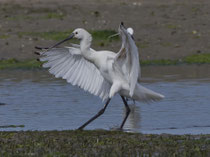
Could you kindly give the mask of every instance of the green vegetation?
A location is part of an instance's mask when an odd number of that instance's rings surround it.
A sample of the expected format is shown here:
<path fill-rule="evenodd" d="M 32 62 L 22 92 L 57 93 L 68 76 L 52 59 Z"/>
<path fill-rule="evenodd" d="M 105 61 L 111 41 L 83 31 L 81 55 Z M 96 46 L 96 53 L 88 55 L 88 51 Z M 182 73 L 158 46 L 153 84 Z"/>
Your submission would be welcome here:
<path fill-rule="evenodd" d="M 140 64 L 144 66 L 147 65 L 174 65 L 182 63 L 184 63 L 178 60 L 163 59 L 159 59 L 161 60 L 144 60 L 139 63 L 142 63 Z"/>
<path fill-rule="evenodd" d="M 210 53 L 206 53 L 202 54 L 197 54 L 188 56 L 183 58 L 179 60 L 162 59 L 158 60 L 144 60 L 140 61 L 142 66 L 151 65 L 170 65 L 187 64 L 209 64 L 210 62 Z M 41 63 L 38 61 L 34 59 L 30 60 L 19 61 L 15 59 L 11 59 L 7 60 L 0 60 L 0 70 L 5 69 L 28 69 L 41 68 Z"/>
<path fill-rule="evenodd" d="M 145 60 L 141 61 L 141 65 L 169 65 L 186 64 L 209 64 L 210 62 L 210 53 L 203 53 L 201 54 L 196 54 L 184 57 L 184 58 L 177 60 L 164 59 L 156 60 Z"/>
<path fill-rule="evenodd" d="M 31 60 L 19 61 L 15 59 L 9 59 L 7 60 L 0 60 L 0 70 L 5 69 L 29 69 L 40 68 L 41 63 L 35 60 Z"/>
<path fill-rule="evenodd" d="M 3 34 L 4 35 L 0 35 L 0 39 L 5 39 L 9 38 L 9 35 Z"/>
<path fill-rule="evenodd" d="M 188 63 L 189 64 L 197 63 L 198 64 L 210 63 L 210 53 L 205 53 L 201 54 L 196 54 L 189 56 L 188 56 L 184 58 L 184 62 Z"/>
<path fill-rule="evenodd" d="M 193 157 L 210 156 L 210 135 L 166 135 L 168 134 L 160 135 L 146 135 L 135 133 L 127 133 L 115 131 L 29 131 L 25 132 L 21 131 L 22 132 L 0 132 L 0 152 L 1 156 L 59 156 L 57 157 L 64 156 L 114 156 L 159 156 L 163 157 L 167 156 L 189 156 Z"/>
<path fill-rule="evenodd" d="M 172 29 L 176 29 L 181 27 L 180 26 L 173 24 L 168 24 L 167 23 L 166 28 Z"/>
<path fill-rule="evenodd" d="M 16 128 L 21 127 L 22 128 L 26 126 L 24 125 L 7 125 L 3 126 L 0 126 L 0 128 Z"/>
<path fill-rule="evenodd" d="M 92 30 L 94 31 L 90 31 L 90 32 L 92 35 L 95 41 L 96 40 L 110 40 L 108 39 L 109 37 L 110 36 L 117 33 L 116 31 L 112 30 Z M 113 37 L 110 39 L 117 40 L 119 39 L 119 36 L 114 36 L 116 37 Z"/>

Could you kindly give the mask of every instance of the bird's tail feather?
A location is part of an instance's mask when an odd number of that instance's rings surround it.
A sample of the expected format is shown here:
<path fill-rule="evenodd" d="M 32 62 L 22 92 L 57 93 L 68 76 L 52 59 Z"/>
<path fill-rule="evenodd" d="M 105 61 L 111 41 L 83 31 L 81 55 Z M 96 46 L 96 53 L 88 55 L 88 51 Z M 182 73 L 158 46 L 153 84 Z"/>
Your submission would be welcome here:
<path fill-rule="evenodd" d="M 164 98 L 165 96 L 156 92 L 153 91 L 147 88 L 146 88 L 139 84 L 137 84 L 135 90 L 134 96 L 133 96 L 135 100 L 140 101 L 147 102 L 154 101 L 158 101 Z"/>

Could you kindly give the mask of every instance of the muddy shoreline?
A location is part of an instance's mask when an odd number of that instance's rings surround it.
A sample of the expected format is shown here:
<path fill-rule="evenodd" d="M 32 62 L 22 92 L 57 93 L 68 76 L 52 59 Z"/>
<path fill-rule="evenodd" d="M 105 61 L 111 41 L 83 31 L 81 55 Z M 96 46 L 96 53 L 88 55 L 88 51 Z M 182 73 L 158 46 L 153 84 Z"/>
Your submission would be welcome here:
<path fill-rule="evenodd" d="M 39 34 L 49 32 L 63 32 L 71 30 L 78 27 L 82 27 L 88 30 L 113 30 L 117 31 L 118 25 L 122 20 L 128 26 L 134 27 L 136 42 L 140 50 L 140 54 L 141 60 L 168 59 L 179 59 L 189 55 L 195 54 L 210 53 L 210 40 L 209 36 L 210 32 L 209 28 L 210 22 L 210 2 L 201 0 L 195 1 L 194 2 L 187 0 L 181 1 L 169 0 L 171 1 L 160 0 L 156 1 L 146 0 L 126 1 L 122 0 L 118 1 L 112 0 L 108 2 L 103 0 L 97 1 L 96 0 L 78 1 L 74 0 L 70 1 L 64 0 L 57 2 L 54 0 L 49 0 L 41 1 L 37 0 L 33 1 L 25 0 L 0 0 L 0 48 L 0 59 L 4 59 L 15 58 L 21 60 L 35 58 L 34 51 L 34 45 L 50 45 L 56 41 L 52 39 L 46 39 L 41 36 L 31 35 L 31 32 L 38 32 Z M 120 41 L 114 41 L 107 43 L 93 44 L 93 49 L 107 49 L 115 51 L 118 51 L 120 47 Z"/>
<path fill-rule="evenodd" d="M 0 132 L 0 155 L 3 156 L 71 156 L 162 156 L 189 156 L 193 157 L 208 156 L 210 155 L 210 135 L 170 135 L 166 134 L 158 135 L 152 135 L 146 134 L 146 135 L 134 133 L 128 133 L 112 131 L 104 131 L 99 131 L 32 131 L 22 132 Z"/>

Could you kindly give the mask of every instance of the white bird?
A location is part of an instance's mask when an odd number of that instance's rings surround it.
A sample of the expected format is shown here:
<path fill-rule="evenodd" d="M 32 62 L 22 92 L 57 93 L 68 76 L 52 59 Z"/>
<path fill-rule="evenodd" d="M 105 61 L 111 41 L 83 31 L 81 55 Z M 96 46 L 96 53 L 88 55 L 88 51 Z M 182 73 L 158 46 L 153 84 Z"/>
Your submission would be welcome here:
<path fill-rule="evenodd" d="M 137 46 L 136 46 L 132 36 L 134 30 L 130 29 L 126 30 L 122 23 L 118 30 L 120 35 L 122 39 L 122 45 L 120 51 L 116 53 L 106 50 L 100 51 L 96 51 L 89 46 L 91 46 L 92 38 L 91 34 L 82 28 L 78 28 L 74 30 L 70 36 L 66 39 L 60 42 L 49 48 L 45 48 L 35 47 L 38 49 L 42 49 L 45 51 L 38 52 L 41 56 L 40 61 L 44 61 L 43 68 L 49 68 L 49 72 L 57 78 L 61 77 L 66 80 L 73 85 L 76 85 L 80 87 L 94 95 L 98 96 L 104 100 L 106 99 L 106 102 L 103 108 L 94 116 L 80 127 L 77 129 L 83 129 L 87 125 L 98 117 L 103 114 L 111 99 L 115 94 L 119 93 L 125 105 L 127 111 L 122 123 L 121 124 L 120 129 L 122 129 L 127 118 L 130 112 L 130 110 L 125 98 L 130 98 L 139 101 L 155 101 L 164 98 L 164 96 L 146 88 L 139 84 L 140 72 L 139 55 Z M 54 48 L 57 46 L 66 41 L 72 38 L 80 39 L 80 45 L 72 44 L 72 47 L 58 48 Z"/>

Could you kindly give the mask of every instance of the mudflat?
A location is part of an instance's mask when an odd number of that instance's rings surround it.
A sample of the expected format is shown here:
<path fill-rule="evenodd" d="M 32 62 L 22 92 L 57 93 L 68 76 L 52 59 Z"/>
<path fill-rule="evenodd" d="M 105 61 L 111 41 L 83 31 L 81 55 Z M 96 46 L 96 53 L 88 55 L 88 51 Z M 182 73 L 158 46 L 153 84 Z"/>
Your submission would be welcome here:
<path fill-rule="evenodd" d="M 134 30 L 134 35 L 136 43 L 139 48 L 140 56 L 142 60 L 162 59 L 180 59 L 186 56 L 199 53 L 206 53 L 210 52 L 210 28 L 210 1 L 202 0 L 191 1 L 189 0 L 133 0 L 129 1 L 121 0 L 73 0 L 13 0 L 0 0 L 0 59 L 5 59 L 14 58 L 19 60 L 37 58 L 34 54 L 34 45 L 48 46 L 54 44 L 58 40 L 56 37 L 59 33 L 68 35 L 71 30 L 80 27 L 84 28 L 90 31 L 111 30 L 117 31 L 120 22 L 123 21 L 127 27 L 132 27 Z M 97 50 L 104 49 L 108 49 L 117 52 L 121 44 L 119 40 L 105 42 L 101 41 L 93 43 L 92 47 Z M 97 39 L 92 39 L 96 41 Z"/>

